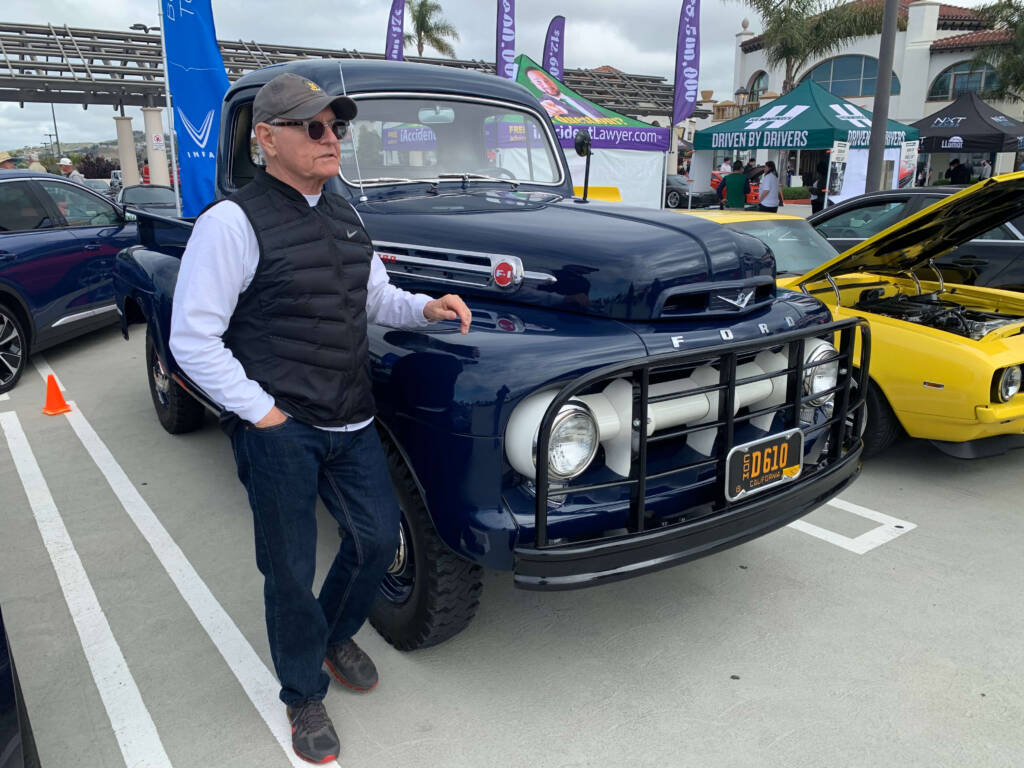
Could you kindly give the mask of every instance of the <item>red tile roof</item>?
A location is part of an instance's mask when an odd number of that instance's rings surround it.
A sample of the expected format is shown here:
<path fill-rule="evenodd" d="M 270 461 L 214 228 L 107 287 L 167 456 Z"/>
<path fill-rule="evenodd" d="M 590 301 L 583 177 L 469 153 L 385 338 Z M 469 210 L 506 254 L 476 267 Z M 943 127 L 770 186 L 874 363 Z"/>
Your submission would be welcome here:
<path fill-rule="evenodd" d="M 609 65 L 604 65 L 593 69 L 592 71 L 601 73 L 610 74 L 624 74 L 624 72 L 620 70 Z"/>
<path fill-rule="evenodd" d="M 962 29 L 980 29 L 983 25 L 982 19 L 973 9 L 947 4 L 941 4 L 939 8 L 938 25 L 939 30 Z M 758 35 L 741 43 L 742 50 L 747 53 L 762 49 L 762 36 Z M 900 0 L 900 6 L 899 13 L 901 18 L 906 19 L 909 5 L 916 0 Z M 876 3 L 881 0 L 852 0 L 858 3 Z"/>
<path fill-rule="evenodd" d="M 1010 30 L 981 30 L 953 36 L 934 41 L 930 47 L 930 51 L 950 51 L 974 49 L 989 45 L 1007 45 L 1012 42 L 1013 34 Z"/>

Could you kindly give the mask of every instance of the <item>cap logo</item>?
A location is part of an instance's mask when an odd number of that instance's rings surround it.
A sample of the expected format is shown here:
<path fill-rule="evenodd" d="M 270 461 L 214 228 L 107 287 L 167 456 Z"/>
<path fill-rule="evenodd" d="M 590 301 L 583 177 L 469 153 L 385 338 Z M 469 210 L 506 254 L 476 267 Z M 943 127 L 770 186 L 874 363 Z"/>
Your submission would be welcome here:
<path fill-rule="evenodd" d="M 310 89 L 311 90 L 315 92 L 320 92 L 321 88 L 316 84 L 310 81 L 305 82 Z"/>

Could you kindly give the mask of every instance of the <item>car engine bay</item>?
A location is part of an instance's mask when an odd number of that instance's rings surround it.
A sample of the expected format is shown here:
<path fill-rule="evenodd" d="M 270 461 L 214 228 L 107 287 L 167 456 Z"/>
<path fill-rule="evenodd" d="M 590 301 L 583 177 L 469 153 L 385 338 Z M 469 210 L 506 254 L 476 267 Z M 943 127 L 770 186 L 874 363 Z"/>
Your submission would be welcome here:
<path fill-rule="evenodd" d="M 1020 322 L 1024 317 L 1014 316 L 971 309 L 955 302 L 942 300 L 939 292 L 910 296 L 902 293 L 886 296 L 883 287 L 862 291 L 855 307 L 863 311 L 923 325 L 978 340 L 995 330 L 1004 326 Z"/>

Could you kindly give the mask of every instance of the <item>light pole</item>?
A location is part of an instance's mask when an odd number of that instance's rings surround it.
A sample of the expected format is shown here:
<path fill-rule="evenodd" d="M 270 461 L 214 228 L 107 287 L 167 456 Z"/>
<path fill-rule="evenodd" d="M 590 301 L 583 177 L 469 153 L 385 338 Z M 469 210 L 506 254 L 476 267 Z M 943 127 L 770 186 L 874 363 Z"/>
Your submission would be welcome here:
<path fill-rule="evenodd" d="M 142 31 L 147 34 L 151 31 L 159 31 L 161 35 L 161 48 L 163 64 L 165 97 L 168 116 L 169 135 L 171 148 L 170 169 L 171 182 L 175 193 L 175 202 L 177 218 L 181 217 L 181 205 L 179 185 L 173 110 L 172 106 L 169 81 L 169 70 L 166 49 L 166 38 L 164 28 L 163 3 L 158 0 L 158 14 L 160 21 L 160 26 L 152 27 L 139 23 L 131 25 L 130 29 Z"/>
<path fill-rule="evenodd" d="M 891 87 L 894 46 L 898 20 L 899 0 L 885 0 L 879 54 L 877 79 L 873 107 L 865 192 L 877 191 L 881 188 Z"/>
<path fill-rule="evenodd" d="M 54 131 L 54 136 L 56 140 L 57 154 L 58 159 L 63 156 L 62 150 L 60 144 L 59 137 L 55 115 L 54 104 L 51 101 L 51 113 L 53 121 Z"/>

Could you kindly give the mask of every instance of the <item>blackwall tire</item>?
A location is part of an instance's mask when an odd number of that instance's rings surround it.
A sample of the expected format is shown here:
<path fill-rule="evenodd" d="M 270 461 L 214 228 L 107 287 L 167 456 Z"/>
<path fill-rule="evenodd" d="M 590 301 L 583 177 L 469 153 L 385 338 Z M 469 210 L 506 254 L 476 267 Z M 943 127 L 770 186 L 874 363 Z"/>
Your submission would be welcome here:
<path fill-rule="evenodd" d="M 156 414 L 163 428 L 170 434 L 183 434 L 197 430 L 202 426 L 205 415 L 205 408 L 176 383 L 166 372 L 150 331 L 147 327 L 146 342 L 146 353 L 147 375 L 151 396 Z"/>
<path fill-rule="evenodd" d="M 402 514 L 402 540 L 395 566 L 385 577 L 370 615 L 370 624 L 396 649 L 407 651 L 433 646 L 450 639 L 468 626 L 476 613 L 482 590 L 482 567 L 454 554 L 441 540 L 435 530 L 412 475 L 397 449 L 385 437 L 384 444 L 393 484 Z"/>
<path fill-rule="evenodd" d="M 865 425 L 863 433 L 863 441 L 864 445 L 863 456 L 867 458 L 878 454 L 892 444 L 901 433 L 902 428 L 884 394 L 874 381 L 870 381 L 866 397 L 866 404 Z"/>
<path fill-rule="evenodd" d="M 27 365 L 29 353 L 27 337 L 23 328 L 16 315 L 7 307 L 0 303 L 0 395 L 12 389 L 18 382 Z"/>
<path fill-rule="evenodd" d="M 669 208 L 679 208 L 682 202 L 681 195 L 678 191 L 672 190 L 666 194 L 666 206 Z"/>

